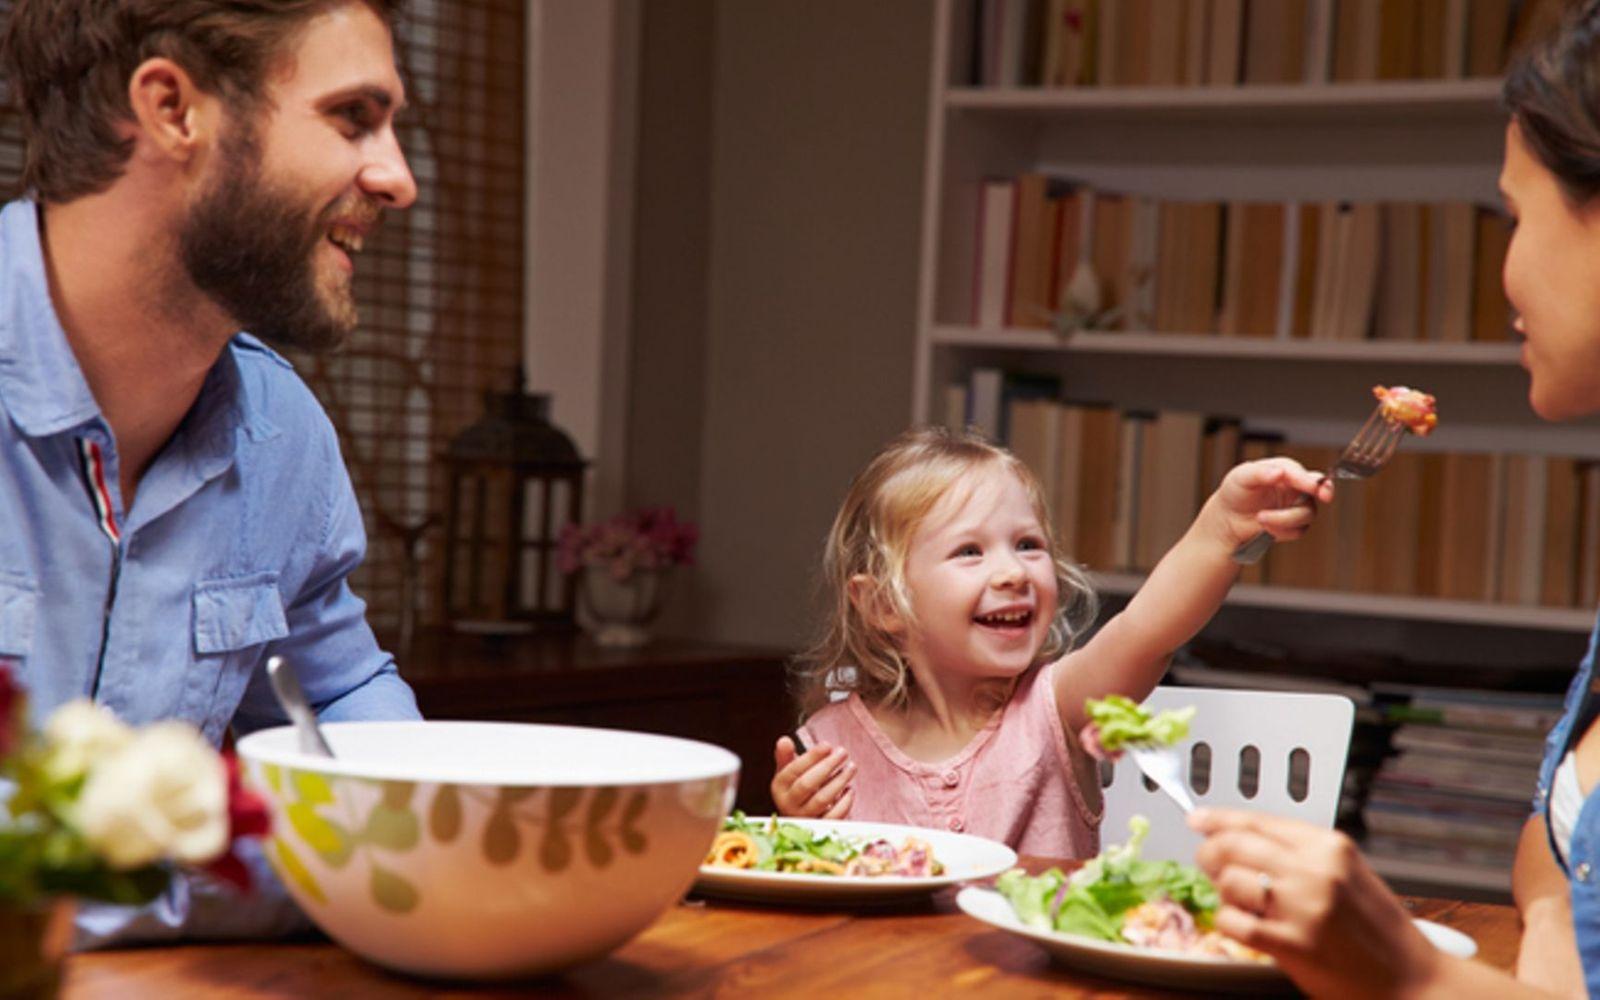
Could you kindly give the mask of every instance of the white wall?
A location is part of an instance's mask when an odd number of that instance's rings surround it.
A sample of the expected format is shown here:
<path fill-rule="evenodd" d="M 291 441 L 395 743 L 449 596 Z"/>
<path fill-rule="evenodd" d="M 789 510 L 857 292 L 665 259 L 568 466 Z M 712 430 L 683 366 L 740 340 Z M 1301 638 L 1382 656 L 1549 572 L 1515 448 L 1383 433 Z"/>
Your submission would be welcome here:
<path fill-rule="evenodd" d="M 704 539 L 686 624 L 696 633 L 731 640 L 791 644 L 810 631 L 810 595 L 822 537 L 850 477 L 882 442 L 905 426 L 910 411 L 922 168 L 931 27 L 930 6 L 921 0 L 779 2 L 775 0 L 722 0 L 715 5 L 715 66 L 712 126 L 710 267 L 699 507 Z"/>

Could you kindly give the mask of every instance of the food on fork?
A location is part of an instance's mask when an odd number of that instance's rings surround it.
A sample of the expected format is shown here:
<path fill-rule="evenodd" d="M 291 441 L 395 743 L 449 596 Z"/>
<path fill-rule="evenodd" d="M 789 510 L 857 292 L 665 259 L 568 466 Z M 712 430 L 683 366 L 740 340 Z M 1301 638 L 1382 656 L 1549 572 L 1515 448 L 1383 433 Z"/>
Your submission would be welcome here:
<path fill-rule="evenodd" d="M 898 876 L 920 878 L 940 876 L 944 870 L 927 841 L 908 836 L 898 848 L 886 839 L 851 838 L 836 832 L 821 834 L 800 825 L 769 817 L 765 822 L 749 820 L 738 810 L 727 818 L 704 861 L 705 866 L 788 873 L 856 877 Z"/>
<path fill-rule="evenodd" d="M 1381 413 L 1384 419 L 1401 423 L 1416 436 L 1426 436 L 1437 426 L 1438 420 L 1435 396 L 1404 386 L 1385 387 L 1380 385 L 1373 387 L 1374 396 L 1379 400 Z"/>
<path fill-rule="evenodd" d="M 1187 737 L 1191 720 L 1195 713 L 1194 707 L 1150 713 L 1137 703 L 1122 695 L 1111 694 L 1103 699 L 1087 699 L 1084 706 L 1091 722 L 1081 731 L 1080 742 L 1090 755 L 1098 760 L 1114 759 L 1130 744 L 1158 746 L 1172 746 Z"/>
<path fill-rule="evenodd" d="M 1212 882 L 1195 867 L 1172 860 L 1153 861 L 1140 859 L 1140 847 L 1150 828 L 1144 816 L 1133 816 L 1129 823 L 1131 835 L 1126 844 L 1111 846 L 1069 876 L 1054 868 L 1035 878 L 1016 868 L 999 876 L 995 887 L 1010 902 L 1017 917 L 1027 926 L 1137 947 L 1265 963 L 1269 957 L 1217 932 L 1212 925 L 1221 900 Z"/>

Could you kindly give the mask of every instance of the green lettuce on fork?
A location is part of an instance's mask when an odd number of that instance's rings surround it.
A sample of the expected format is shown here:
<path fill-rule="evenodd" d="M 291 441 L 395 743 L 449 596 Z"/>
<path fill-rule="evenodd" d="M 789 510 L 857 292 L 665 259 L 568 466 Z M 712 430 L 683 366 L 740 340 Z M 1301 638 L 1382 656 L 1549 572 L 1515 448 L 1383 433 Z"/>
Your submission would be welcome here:
<path fill-rule="evenodd" d="M 1093 740 L 1104 754 L 1116 754 L 1130 744 L 1174 745 L 1188 736 L 1190 723 L 1195 713 L 1195 707 L 1161 711 L 1153 714 L 1123 695 L 1111 694 L 1102 699 L 1086 699 L 1085 708 L 1090 721 Z"/>
<path fill-rule="evenodd" d="M 1038 876 L 1030 876 L 1018 868 L 1000 874 L 995 887 L 1011 904 L 1020 921 L 1032 928 L 1069 933 L 1117 943 L 1127 943 L 1122 932 L 1127 912 L 1146 903 L 1167 899 L 1189 912 L 1198 928 L 1209 929 L 1220 899 L 1211 881 L 1195 867 L 1171 860 L 1141 860 L 1140 848 L 1149 831 L 1149 822 L 1144 816 L 1133 816 L 1129 823 L 1131 835 L 1127 843 L 1110 847 L 1069 876 L 1055 867 Z"/>

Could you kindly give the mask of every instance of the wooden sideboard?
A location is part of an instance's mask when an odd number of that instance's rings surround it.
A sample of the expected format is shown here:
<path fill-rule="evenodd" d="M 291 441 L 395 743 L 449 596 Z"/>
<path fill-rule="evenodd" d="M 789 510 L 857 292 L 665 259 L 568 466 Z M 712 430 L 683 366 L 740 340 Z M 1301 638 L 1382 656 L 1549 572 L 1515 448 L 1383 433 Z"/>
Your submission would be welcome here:
<path fill-rule="evenodd" d="M 796 724 L 787 694 L 784 650 L 680 640 L 660 640 L 635 650 L 602 649 L 582 635 L 538 635 L 484 636 L 439 629 L 421 629 L 408 649 L 396 652 L 401 671 L 414 690 L 427 718 L 538 722 L 621 728 L 697 739 L 725 746 L 743 761 L 737 804 L 748 812 L 765 813 L 772 809 L 769 791 L 774 740 Z"/>

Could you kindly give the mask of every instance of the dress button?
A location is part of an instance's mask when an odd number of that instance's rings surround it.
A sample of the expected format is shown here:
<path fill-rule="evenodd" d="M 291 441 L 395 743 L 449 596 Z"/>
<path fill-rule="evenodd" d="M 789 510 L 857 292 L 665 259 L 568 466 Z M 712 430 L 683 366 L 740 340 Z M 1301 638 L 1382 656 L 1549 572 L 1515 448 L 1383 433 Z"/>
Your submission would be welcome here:
<path fill-rule="evenodd" d="M 948 822 L 948 826 L 951 831 L 960 832 L 964 829 L 965 825 L 963 820 L 959 817 L 952 817 Z"/>
<path fill-rule="evenodd" d="M 1591 873 L 1591 867 L 1590 862 L 1581 862 L 1575 867 L 1574 872 L 1578 881 L 1588 883 Z"/>
<path fill-rule="evenodd" d="M 960 777 L 957 772 L 952 770 L 944 773 L 942 779 L 945 786 L 949 788 L 955 788 L 959 783 Z"/>

